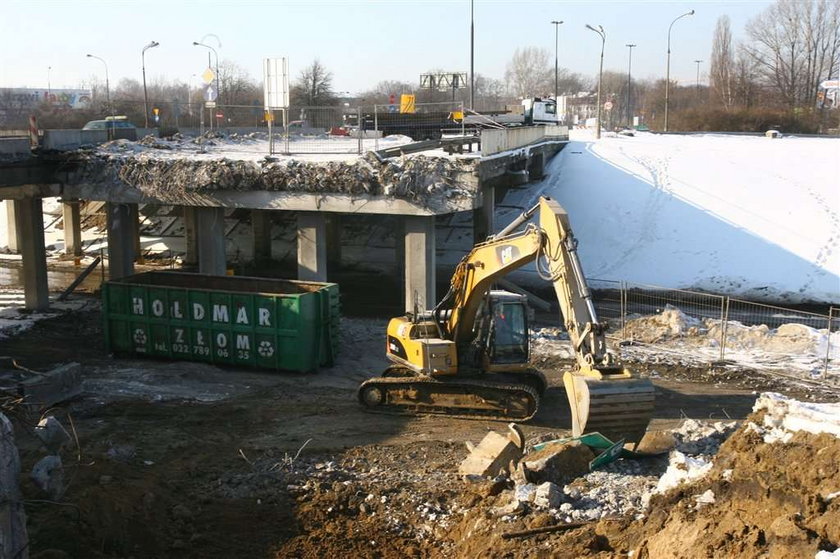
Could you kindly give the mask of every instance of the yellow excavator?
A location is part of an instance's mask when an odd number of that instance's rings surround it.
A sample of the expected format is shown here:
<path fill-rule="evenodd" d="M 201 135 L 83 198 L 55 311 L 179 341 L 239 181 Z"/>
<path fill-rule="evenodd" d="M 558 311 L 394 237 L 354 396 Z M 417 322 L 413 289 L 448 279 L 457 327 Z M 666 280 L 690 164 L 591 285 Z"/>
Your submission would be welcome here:
<path fill-rule="evenodd" d="M 577 254 L 577 246 L 566 211 L 556 202 L 542 196 L 537 204 L 495 235 L 476 245 L 457 265 L 447 294 L 433 310 L 415 311 L 393 319 L 388 324 L 386 356 L 393 363 L 381 376 L 362 382 L 357 392 L 360 402 L 372 410 L 406 413 L 432 413 L 523 422 L 533 417 L 547 385 L 544 375 L 530 367 L 527 301 L 523 295 L 491 289 L 493 283 L 511 271 L 536 260 L 538 274 L 554 286 L 565 326 L 576 353 L 576 369 L 564 373 L 564 385 L 571 407 L 573 437 L 596 431 L 614 441 L 637 442 L 642 439 L 653 412 L 654 386 L 625 368 L 606 346 L 605 325 L 600 323 Z"/>

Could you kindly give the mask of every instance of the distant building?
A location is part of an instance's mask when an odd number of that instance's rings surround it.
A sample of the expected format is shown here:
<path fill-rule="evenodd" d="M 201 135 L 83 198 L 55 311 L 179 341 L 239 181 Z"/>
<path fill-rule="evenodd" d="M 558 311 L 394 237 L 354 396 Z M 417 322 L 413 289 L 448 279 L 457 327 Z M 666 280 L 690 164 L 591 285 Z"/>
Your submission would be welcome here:
<path fill-rule="evenodd" d="M 561 115 L 566 114 L 564 121 L 570 125 L 583 125 L 588 118 L 595 117 L 597 110 L 596 104 L 597 96 L 587 92 L 581 92 L 573 95 L 562 95 L 558 100 L 558 110 Z"/>

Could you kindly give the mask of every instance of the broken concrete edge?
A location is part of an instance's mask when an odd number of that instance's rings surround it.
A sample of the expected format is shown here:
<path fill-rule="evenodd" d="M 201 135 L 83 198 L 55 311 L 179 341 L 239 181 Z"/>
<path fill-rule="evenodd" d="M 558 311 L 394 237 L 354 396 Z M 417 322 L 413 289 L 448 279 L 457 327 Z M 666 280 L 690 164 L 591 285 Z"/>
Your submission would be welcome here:
<path fill-rule="evenodd" d="M 480 207 L 480 190 L 474 161 L 422 156 L 381 163 L 370 155 L 351 161 L 310 162 L 306 161 L 260 162 L 227 159 L 199 160 L 189 158 L 161 159 L 146 157 L 121 157 L 92 154 L 82 158 L 74 153 L 61 177 L 66 192 L 71 189 L 78 198 L 125 202 L 155 201 L 188 205 L 185 200 L 195 196 L 239 198 L 248 193 L 267 193 L 274 203 L 283 205 L 282 198 L 291 195 L 307 195 L 314 200 L 336 196 L 345 196 L 352 200 L 398 201 L 427 214 L 447 213 Z M 264 200 L 258 209 L 287 209 L 268 207 Z M 305 209 L 319 209 L 309 200 Z M 256 207 L 247 203 L 239 203 L 239 207 Z"/>
<path fill-rule="evenodd" d="M 202 193 L 187 193 L 171 198 L 166 196 L 157 198 L 146 195 L 136 189 L 122 185 L 116 188 L 88 183 L 64 186 L 64 196 L 86 200 L 119 203 L 163 204 L 196 207 L 219 207 L 264 210 L 303 211 L 387 215 L 434 216 L 473 210 L 481 207 L 481 197 L 448 199 L 444 198 L 428 199 L 422 204 L 387 196 L 361 196 L 337 193 L 331 194 L 266 191 L 218 191 Z"/>

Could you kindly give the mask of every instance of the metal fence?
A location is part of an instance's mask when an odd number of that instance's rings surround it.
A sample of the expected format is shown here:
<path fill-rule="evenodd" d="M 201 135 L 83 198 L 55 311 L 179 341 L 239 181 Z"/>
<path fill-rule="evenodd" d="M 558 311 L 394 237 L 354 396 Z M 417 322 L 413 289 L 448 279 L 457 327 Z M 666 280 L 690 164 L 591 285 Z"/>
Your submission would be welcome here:
<path fill-rule="evenodd" d="M 688 361 L 709 364 L 734 364 L 759 370 L 778 373 L 790 370 L 796 378 L 828 380 L 840 385 L 840 308 L 830 306 L 828 314 L 770 305 L 719 295 L 633 283 L 593 279 L 588 282 L 597 293 L 596 309 L 600 317 L 610 324 L 609 337 L 628 353 L 648 349 L 654 352 L 679 354 Z"/>
<path fill-rule="evenodd" d="M 391 136 L 403 136 L 418 141 L 439 139 L 447 135 L 464 135 L 464 104 L 460 102 L 419 103 L 408 107 L 401 107 L 397 105 L 375 105 L 371 107 L 365 107 L 361 115 L 360 128 L 367 136 L 372 136 L 375 140 L 374 150 L 380 148 L 380 138 Z M 407 109 L 406 113 L 400 110 Z"/>

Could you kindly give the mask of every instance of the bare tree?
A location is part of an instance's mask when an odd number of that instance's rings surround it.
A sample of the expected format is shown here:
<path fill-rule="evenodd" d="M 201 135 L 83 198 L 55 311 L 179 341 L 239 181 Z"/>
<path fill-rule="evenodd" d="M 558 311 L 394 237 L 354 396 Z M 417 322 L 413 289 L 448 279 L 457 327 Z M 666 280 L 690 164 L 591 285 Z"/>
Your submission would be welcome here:
<path fill-rule="evenodd" d="M 814 106 L 820 81 L 830 76 L 838 66 L 840 53 L 840 2 L 825 0 L 779 0 L 747 24 L 747 33 L 753 42 L 746 47 L 758 67 L 763 83 L 776 93 L 781 103 L 791 109 Z"/>
<path fill-rule="evenodd" d="M 261 92 L 258 84 L 254 81 L 246 70 L 234 62 L 227 60 L 223 60 L 219 67 L 219 76 L 220 88 L 224 95 L 226 105 L 251 105 L 254 99 L 260 99 Z"/>
<path fill-rule="evenodd" d="M 505 79 L 513 95 L 520 98 L 526 98 L 545 95 L 553 90 L 553 67 L 552 58 L 547 50 L 536 47 L 526 47 L 516 50 L 506 69 Z"/>
<path fill-rule="evenodd" d="M 733 102 L 744 108 L 750 108 L 758 102 L 758 97 L 760 90 L 758 83 L 759 71 L 757 64 L 754 58 L 747 49 L 742 45 L 738 50 L 738 54 L 733 67 Z"/>
<path fill-rule="evenodd" d="M 395 95 L 398 102 L 401 94 L 415 94 L 417 86 L 406 82 L 391 80 L 385 80 L 377 83 L 374 87 L 359 94 L 358 97 L 363 100 L 363 104 L 386 104 L 390 102 L 390 96 Z"/>
<path fill-rule="evenodd" d="M 292 105 L 301 106 L 332 106 L 336 104 L 337 99 L 332 89 L 332 73 L 327 70 L 319 60 L 315 59 L 311 64 L 302 70 L 297 81 L 291 88 Z"/>
<path fill-rule="evenodd" d="M 710 70 L 710 85 L 716 100 L 720 102 L 724 109 L 728 110 L 732 108 L 733 102 L 733 79 L 734 55 L 732 41 L 732 35 L 730 27 L 730 18 L 726 15 L 718 17 L 712 47 Z"/>

